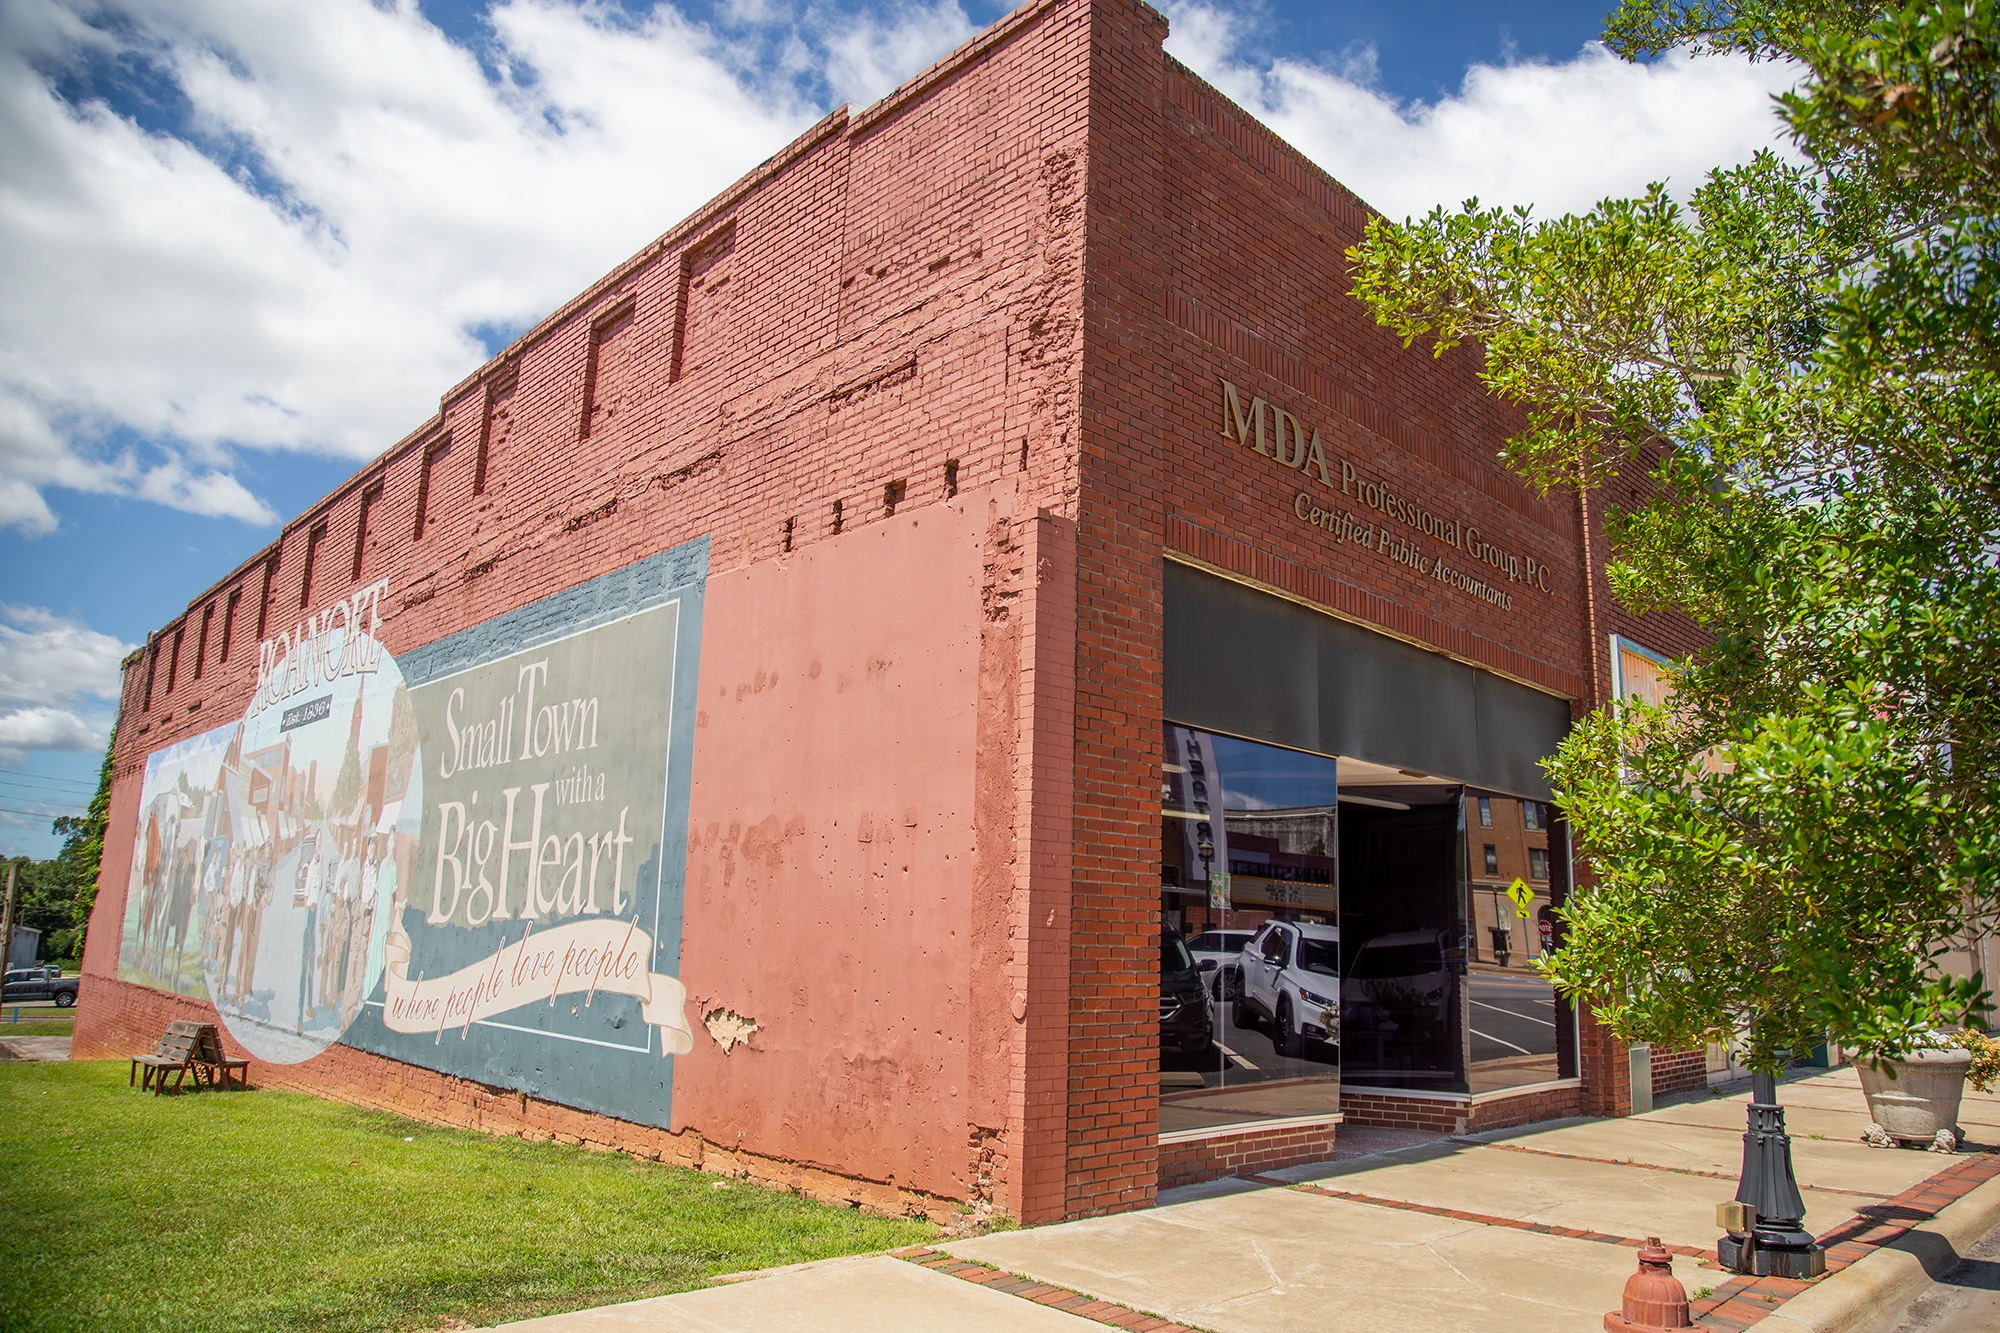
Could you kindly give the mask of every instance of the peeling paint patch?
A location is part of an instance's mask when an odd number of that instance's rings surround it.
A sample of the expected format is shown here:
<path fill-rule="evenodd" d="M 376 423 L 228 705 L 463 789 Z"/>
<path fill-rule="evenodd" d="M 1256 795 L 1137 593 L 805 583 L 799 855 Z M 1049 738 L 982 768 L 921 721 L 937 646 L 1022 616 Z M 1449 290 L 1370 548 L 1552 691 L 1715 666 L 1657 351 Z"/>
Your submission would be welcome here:
<path fill-rule="evenodd" d="M 755 1021 L 726 1008 L 718 1007 L 704 1012 L 703 1021 L 712 1038 L 721 1046 L 725 1054 L 729 1053 L 737 1043 L 747 1043 L 751 1034 L 759 1028 Z"/>

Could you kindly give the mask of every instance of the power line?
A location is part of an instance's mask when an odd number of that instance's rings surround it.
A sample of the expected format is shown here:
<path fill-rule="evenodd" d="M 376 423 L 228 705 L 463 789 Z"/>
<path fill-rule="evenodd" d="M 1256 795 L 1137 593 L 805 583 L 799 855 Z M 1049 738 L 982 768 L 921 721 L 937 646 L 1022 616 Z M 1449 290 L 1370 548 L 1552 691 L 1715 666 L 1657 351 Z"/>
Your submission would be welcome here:
<path fill-rule="evenodd" d="M 72 787 L 43 787 L 37 783 L 11 783 L 6 779 L 0 779 L 0 787 L 7 787 L 34 797 L 55 797 L 64 801 L 88 801 L 97 795 L 96 791 L 77 791 Z"/>
<path fill-rule="evenodd" d="M 60 787 L 39 787 L 33 783 L 11 783 L 6 779 L 0 779 L 0 787 L 17 787 L 29 793 L 47 793 L 52 797 L 64 797 L 78 801 L 88 801 L 89 797 L 78 791 L 65 791 Z"/>
<path fill-rule="evenodd" d="M 46 794 L 50 797 L 59 797 L 65 801 L 88 801 L 97 793 L 90 793 L 88 797 L 79 791 L 63 791 L 58 787 L 37 787 L 32 783 L 11 783 L 5 779 L 0 779 L 0 787 L 13 787 L 33 797 L 41 797 Z"/>
<path fill-rule="evenodd" d="M 74 786 L 95 788 L 96 780 L 75 779 L 52 773 L 41 773 L 30 770 L 0 769 L 0 777 L 22 777 Z"/>

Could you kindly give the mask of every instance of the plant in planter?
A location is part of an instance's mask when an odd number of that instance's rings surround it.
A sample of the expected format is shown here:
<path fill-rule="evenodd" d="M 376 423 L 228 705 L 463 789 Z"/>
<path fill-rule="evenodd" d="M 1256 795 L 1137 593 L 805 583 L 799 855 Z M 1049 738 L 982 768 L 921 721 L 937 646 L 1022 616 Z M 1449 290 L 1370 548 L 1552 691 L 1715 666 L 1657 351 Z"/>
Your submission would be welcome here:
<path fill-rule="evenodd" d="M 1991 1092 L 2000 1078 L 2000 1040 L 1978 1030 L 1969 1028 L 1961 1030 L 1957 1037 L 1958 1043 L 1971 1053 L 1971 1061 L 1967 1073 L 1967 1081 L 1981 1093 Z"/>
<path fill-rule="evenodd" d="M 1967 1082 L 1983 1093 L 1991 1090 L 2000 1077 L 2000 1041 L 1968 1027 L 1955 1033 L 1933 1032 L 1916 1041 L 1898 1056 L 1853 1054 L 1872 1119 L 1862 1138 L 1875 1147 L 1924 1146 L 1933 1151 L 1955 1152 L 1966 1136 L 1956 1121 Z"/>

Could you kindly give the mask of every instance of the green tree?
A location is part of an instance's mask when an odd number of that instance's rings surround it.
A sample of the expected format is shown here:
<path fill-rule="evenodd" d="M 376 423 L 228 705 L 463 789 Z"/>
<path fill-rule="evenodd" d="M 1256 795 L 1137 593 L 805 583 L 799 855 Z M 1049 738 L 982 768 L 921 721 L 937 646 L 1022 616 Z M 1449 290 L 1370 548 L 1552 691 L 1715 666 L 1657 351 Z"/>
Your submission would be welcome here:
<path fill-rule="evenodd" d="M 108 813 L 116 729 L 101 759 L 98 786 L 83 816 L 58 816 L 53 822 L 53 832 L 65 839 L 55 859 L 47 863 L 51 904 L 61 903 L 73 934 L 65 953 L 81 953 L 96 895 Z"/>
<path fill-rule="evenodd" d="M 1681 207 L 1662 186 L 1557 220 L 1469 204 L 1401 224 L 1378 220 L 1354 252 L 1355 293 L 1408 342 L 1479 343 L 1489 388 L 1523 407 L 1528 424 L 1503 457 L 1534 486 L 1594 489 L 1620 473 L 1644 473 L 1649 499 L 1609 518 L 1613 592 L 1632 609 L 1681 611 L 1712 638 L 1675 672 L 1672 707 L 1619 706 L 1576 728 L 1551 770 L 1599 885 L 1576 899 L 1550 973 L 1625 1038 L 1684 1046 L 1752 1031 L 1751 1063 L 1766 1068 L 1824 1033 L 1882 1052 L 1982 1004 L 1982 986 L 1942 975 L 1938 959 L 1969 910 L 2000 906 L 2000 570 L 2000 27 L 1992 0 L 1880 6 L 1825 0 L 1708 4 L 1629 0 L 1608 19 L 1607 41 L 1626 58 L 1680 58 L 1678 47 L 1796 61 L 1803 77 L 1777 107 L 1798 152 L 1712 173 Z"/>

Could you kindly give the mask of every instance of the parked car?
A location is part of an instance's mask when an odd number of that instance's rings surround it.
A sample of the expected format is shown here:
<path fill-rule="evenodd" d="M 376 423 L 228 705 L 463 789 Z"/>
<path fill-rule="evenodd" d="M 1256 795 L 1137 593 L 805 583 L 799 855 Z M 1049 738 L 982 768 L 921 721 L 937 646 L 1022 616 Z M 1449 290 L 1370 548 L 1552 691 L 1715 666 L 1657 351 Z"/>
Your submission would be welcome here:
<path fill-rule="evenodd" d="M 1417 930 L 1387 933 L 1365 941 L 1350 961 L 1342 982 L 1342 995 L 1358 1021 L 1436 1027 L 1446 1024 L 1453 997 L 1451 972 L 1446 950 L 1446 937 L 1442 932 Z"/>
<path fill-rule="evenodd" d="M 4 977 L 4 1003 L 51 1000 L 59 1007 L 72 1007 L 76 1002 L 80 979 L 73 977 L 64 977 L 60 968 L 50 965 L 7 970 Z"/>
<path fill-rule="evenodd" d="M 1183 1055 L 1198 1054 L 1208 1051 L 1212 1038 L 1212 1019 L 1203 977 L 1185 943 L 1176 932 L 1163 928 L 1161 933 L 1160 1044 L 1162 1052 Z"/>
<path fill-rule="evenodd" d="M 1240 988 L 1242 973 L 1239 954 L 1254 935 L 1254 930 L 1211 930 L 1202 932 L 1187 941 L 1187 946 L 1208 984 L 1209 994 L 1218 1001 L 1233 999 Z"/>
<path fill-rule="evenodd" d="M 1270 920 L 1261 926 L 1240 954 L 1243 982 L 1231 1012 L 1234 1024 L 1243 1028 L 1264 1020 L 1272 1024 L 1272 1041 L 1281 1056 L 1304 1056 L 1308 1039 L 1336 1047 L 1340 1039 L 1340 1003 L 1341 981 L 1338 926 Z"/>

